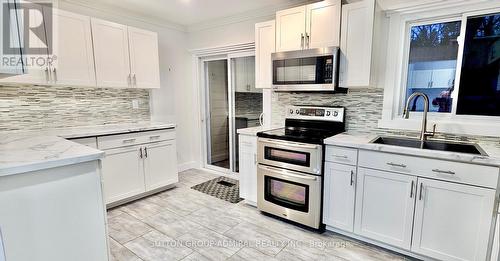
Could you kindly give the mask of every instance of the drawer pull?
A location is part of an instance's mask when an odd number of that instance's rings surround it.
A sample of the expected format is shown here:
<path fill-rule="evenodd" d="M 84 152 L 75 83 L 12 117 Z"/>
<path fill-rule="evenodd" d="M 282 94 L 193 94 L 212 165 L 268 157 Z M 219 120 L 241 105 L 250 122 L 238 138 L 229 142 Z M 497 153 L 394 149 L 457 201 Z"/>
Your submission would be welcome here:
<path fill-rule="evenodd" d="M 405 168 L 408 166 L 404 164 L 399 164 L 391 162 L 387 162 L 389 163 L 385 163 L 390 166 L 397 167 Z"/>
<path fill-rule="evenodd" d="M 150 136 L 150 140 L 158 139 L 162 136 L 158 135 L 154 135 L 156 136 Z"/>
<path fill-rule="evenodd" d="M 348 156 L 346 155 L 333 155 L 333 157 L 339 158 L 348 159 Z"/>
<path fill-rule="evenodd" d="M 134 138 L 130 139 L 127 139 L 123 140 L 123 143 L 132 143 L 136 141 L 136 139 Z"/>
<path fill-rule="evenodd" d="M 433 169 L 432 171 L 440 174 L 444 174 L 455 175 L 456 173 L 452 171 L 445 171 L 437 169 Z"/>

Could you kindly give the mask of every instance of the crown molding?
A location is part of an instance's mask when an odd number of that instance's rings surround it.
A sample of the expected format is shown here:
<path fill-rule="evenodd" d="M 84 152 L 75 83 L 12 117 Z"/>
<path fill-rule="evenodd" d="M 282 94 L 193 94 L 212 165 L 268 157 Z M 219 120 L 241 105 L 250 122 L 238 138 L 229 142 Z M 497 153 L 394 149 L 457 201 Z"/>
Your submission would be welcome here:
<path fill-rule="evenodd" d="M 260 19 L 264 20 L 266 19 L 270 20 L 274 18 L 277 11 L 289 8 L 291 8 L 311 3 L 317 2 L 320 0 L 297 0 L 292 3 L 276 5 L 254 10 L 249 11 L 231 16 L 215 19 L 194 24 L 187 26 L 187 31 L 191 33 L 192 32 L 201 31 L 210 29 L 226 25 L 252 20 Z"/>
<path fill-rule="evenodd" d="M 465 6 L 468 6 L 485 3 L 493 3 L 499 0 L 440 0 L 434 1 L 416 1 L 397 4 L 390 6 L 385 6 L 384 10 L 388 16 L 395 14 L 408 14 L 425 12 L 430 11 L 435 11 L 441 9 L 446 9 Z"/>
<path fill-rule="evenodd" d="M 60 7 L 60 3 L 66 3 L 90 9 L 96 11 L 98 11 L 122 18 L 152 25 L 164 28 L 171 29 L 183 32 L 187 32 L 187 27 L 164 19 L 158 19 L 141 15 L 134 12 L 129 11 L 122 8 L 111 6 L 99 3 L 96 1 L 74 0 L 58 0 Z"/>

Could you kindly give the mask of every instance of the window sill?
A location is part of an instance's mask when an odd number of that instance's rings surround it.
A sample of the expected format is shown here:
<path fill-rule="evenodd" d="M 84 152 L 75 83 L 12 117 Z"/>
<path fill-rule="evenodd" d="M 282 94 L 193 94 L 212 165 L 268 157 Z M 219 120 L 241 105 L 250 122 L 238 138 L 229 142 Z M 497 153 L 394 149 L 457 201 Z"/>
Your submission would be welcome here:
<path fill-rule="evenodd" d="M 500 137 L 500 122 L 487 122 L 470 119 L 468 120 L 464 119 L 456 120 L 453 122 L 449 120 L 436 119 L 428 118 L 427 129 L 431 130 L 433 124 L 436 124 L 436 132 L 443 133 L 447 133 L 461 135 L 474 135 L 481 136 Z M 378 127 L 386 129 L 396 129 L 400 130 L 417 131 L 421 131 L 421 117 L 413 119 L 382 119 L 378 121 Z"/>

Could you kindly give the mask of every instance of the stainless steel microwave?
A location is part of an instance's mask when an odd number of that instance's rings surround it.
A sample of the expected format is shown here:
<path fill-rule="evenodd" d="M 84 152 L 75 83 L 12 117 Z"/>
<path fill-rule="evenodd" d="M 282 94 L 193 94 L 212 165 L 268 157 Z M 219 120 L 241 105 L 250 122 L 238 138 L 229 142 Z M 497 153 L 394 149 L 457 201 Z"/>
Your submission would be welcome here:
<path fill-rule="evenodd" d="M 276 91 L 334 91 L 337 86 L 338 80 L 338 65 L 339 47 L 329 47 L 327 48 L 320 48 L 304 50 L 283 52 L 273 53 L 271 57 L 272 59 L 272 67 L 273 89 Z"/>

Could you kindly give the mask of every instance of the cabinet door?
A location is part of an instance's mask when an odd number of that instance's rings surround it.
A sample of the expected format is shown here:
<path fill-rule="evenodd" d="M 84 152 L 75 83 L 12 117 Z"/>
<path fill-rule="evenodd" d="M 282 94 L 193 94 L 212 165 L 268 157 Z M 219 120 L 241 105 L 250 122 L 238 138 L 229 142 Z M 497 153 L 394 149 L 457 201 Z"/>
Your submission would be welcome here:
<path fill-rule="evenodd" d="M 307 5 L 306 22 L 306 30 L 307 36 L 305 48 L 318 48 L 334 46 L 339 46 L 340 42 L 341 14 L 341 0 L 330 0 L 328 1 L 324 1 L 313 4 Z"/>
<path fill-rule="evenodd" d="M 271 88 L 272 84 L 272 68 L 271 55 L 275 50 L 275 20 L 273 20 L 268 22 L 258 23 L 255 26 L 255 45 L 256 50 L 255 63 L 255 87 L 259 89 L 260 88 Z"/>
<path fill-rule="evenodd" d="M 127 26 L 106 21 L 93 18 L 91 20 L 94 52 L 95 56 L 95 64 L 97 87 L 108 87 L 125 88 L 130 87 L 131 80 L 129 52 Z"/>
<path fill-rule="evenodd" d="M 21 53 L 20 34 L 24 32 L 19 32 L 18 21 L 15 10 L 13 10 L 14 6 L 14 0 L 3 0 L 0 5 L 0 13 L 3 14 L 10 9 L 9 20 L 5 18 L 0 19 L 0 35 L 4 36 L 8 35 L 10 40 L 7 44 L 12 48 L 13 54 L 4 54 L 4 44 L 3 37 L 0 43 L 0 50 L 2 50 L 0 57 L 0 61 L 3 61 L 5 57 L 5 59 L 12 59 L 15 61 L 11 64 L 0 63 L 0 76 L 11 76 L 23 74 L 23 64 L 18 62 L 22 58 Z"/>
<path fill-rule="evenodd" d="M 370 85 L 371 72 L 373 28 L 374 22 L 375 0 L 367 0 L 345 5 L 342 8 L 342 16 L 341 41 L 340 45 L 341 51 L 340 58 L 339 85 L 342 87 L 365 87 Z"/>
<path fill-rule="evenodd" d="M 355 233 L 362 236 L 407 250 L 411 250 L 410 249 L 415 198 L 414 188 L 416 184 L 416 177 L 385 172 L 362 168 L 359 168 L 358 173 L 356 199 L 355 228 Z"/>
<path fill-rule="evenodd" d="M 454 82 L 455 76 L 455 69 L 437 69 L 432 71 L 432 73 L 431 88 L 448 88 L 452 86 Z"/>
<path fill-rule="evenodd" d="M 178 182 L 177 159 L 175 139 L 163 142 L 147 145 L 144 152 L 145 162 L 145 172 L 146 190 L 148 191 L 176 183 Z"/>
<path fill-rule="evenodd" d="M 276 15 L 276 51 L 281 51 L 302 50 L 305 42 L 305 32 L 306 10 L 306 6 L 302 6 L 277 12 Z"/>
<path fill-rule="evenodd" d="M 412 81 L 411 82 L 411 88 L 429 88 L 432 78 L 432 70 L 415 70 L 410 72 Z"/>
<path fill-rule="evenodd" d="M 233 78 L 234 76 L 235 90 L 237 92 L 248 92 L 247 85 L 247 81 L 246 58 L 244 57 L 240 57 L 233 59 L 235 68 Z"/>
<path fill-rule="evenodd" d="M 491 260 L 494 261 L 500 261 L 500 214 L 498 215 L 497 216 L 496 224 L 495 235 L 493 244 Z"/>
<path fill-rule="evenodd" d="M 239 135 L 239 157 L 240 193 L 240 197 L 245 199 L 249 203 L 254 205 L 257 201 L 257 137 L 255 136 Z"/>
<path fill-rule="evenodd" d="M 102 167 L 103 183 L 105 199 L 106 204 L 112 203 L 117 201 L 123 199 L 145 192 L 145 184 L 143 166 L 143 161 L 140 157 L 140 147 L 133 146 L 107 150 L 105 150 L 106 156 L 102 161 Z"/>
<path fill-rule="evenodd" d="M 130 56 L 132 79 L 132 83 L 134 87 L 143 88 L 160 88 L 159 54 L 158 49 L 158 38 L 157 33 L 132 27 L 128 27 L 130 50 Z"/>
<path fill-rule="evenodd" d="M 326 162 L 325 167 L 324 196 L 323 218 L 323 222 L 327 225 L 350 232 L 353 232 L 354 225 L 355 187 L 356 166 L 351 166 Z"/>
<path fill-rule="evenodd" d="M 412 248 L 411 251 L 441 260 L 467 260 L 472 261 L 487 260 L 487 250 L 493 214 L 495 197 L 495 190 L 476 187 L 434 180 L 418 178 L 418 199 L 416 205 Z"/>
<path fill-rule="evenodd" d="M 53 19 L 53 39 L 52 46 L 53 54 L 57 57 L 54 61 L 51 67 L 51 83 L 61 85 L 86 86 L 96 86 L 94 62 L 94 56 L 92 42 L 91 26 L 90 17 L 76 14 L 56 9 L 52 9 L 45 14 L 52 13 Z"/>

